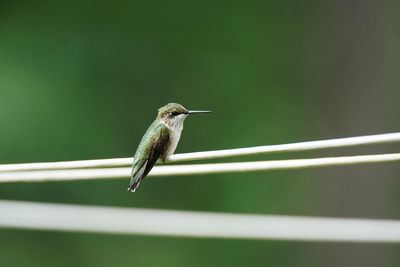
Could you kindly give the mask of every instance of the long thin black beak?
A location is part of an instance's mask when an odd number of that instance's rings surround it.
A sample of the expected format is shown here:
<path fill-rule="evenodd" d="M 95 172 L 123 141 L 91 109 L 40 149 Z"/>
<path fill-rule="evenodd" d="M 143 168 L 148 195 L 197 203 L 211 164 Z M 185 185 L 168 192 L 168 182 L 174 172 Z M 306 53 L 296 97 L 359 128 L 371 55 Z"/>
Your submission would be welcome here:
<path fill-rule="evenodd" d="M 211 111 L 207 111 L 197 110 L 191 110 L 187 112 L 189 113 L 187 114 L 192 114 L 207 113 L 211 113 Z"/>

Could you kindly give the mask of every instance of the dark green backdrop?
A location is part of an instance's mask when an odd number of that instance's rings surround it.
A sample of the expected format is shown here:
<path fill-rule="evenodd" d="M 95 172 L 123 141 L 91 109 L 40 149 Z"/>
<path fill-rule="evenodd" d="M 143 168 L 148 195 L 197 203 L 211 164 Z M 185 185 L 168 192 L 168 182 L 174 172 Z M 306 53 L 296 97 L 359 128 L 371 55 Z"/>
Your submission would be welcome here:
<path fill-rule="evenodd" d="M 399 106 L 400 28 L 397 3 L 386 1 L 175 1 L 12 1 L 2 0 L 0 8 L 0 163 L 33 162 L 132 156 L 142 135 L 155 116 L 157 108 L 169 102 L 179 102 L 192 109 L 209 109 L 215 111 L 210 115 L 188 119 L 177 152 L 186 152 L 282 143 L 399 131 Z M 129 179 L 29 184 L 1 184 L 0 198 L 62 203 L 207 211 L 400 219 L 400 169 L 398 164 L 310 170 L 156 178 L 146 179 L 136 194 L 125 191 Z M 0 229 L 0 266 L 325 266 L 398 266 L 400 261 L 399 245 L 347 244 L 202 239 L 43 232 Z M 399 146 L 390 145 L 379 148 L 351 149 L 250 158 L 263 159 L 398 151 Z"/>

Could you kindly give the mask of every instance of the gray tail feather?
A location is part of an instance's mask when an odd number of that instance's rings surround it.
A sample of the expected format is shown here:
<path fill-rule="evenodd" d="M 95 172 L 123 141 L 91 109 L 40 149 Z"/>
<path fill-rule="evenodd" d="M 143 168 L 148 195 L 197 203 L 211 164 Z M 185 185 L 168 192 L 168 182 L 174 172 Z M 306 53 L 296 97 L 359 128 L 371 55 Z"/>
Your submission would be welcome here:
<path fill-rule="evenodd" d="M 143 176 L 145 168 L 147 162 L 138 170 L 136 165 L 137 163 L 138 162 L 134 162 L 133 165 L 131 176 L 132 177 L 128 188 L 128 191 L 135 192 L 143 178 L 144 178 Z"/>
<path fill-rule="evenodd" d="M 129 186 L 127 190 L 133 192 L 135 192 L 139 185 L 140 185 L 141 180 L 139 177 L 139 179 L 136 177 L 132 177 L 131 181 L 130 182 Z"/>
<path fill-rule="evenodd" d="M 140 183 L 140 181 L 134 181 L 136 182 L 131 183 L 128 188 L 127 190 L 131 192 L 135 192 L 138 187 Z"/>

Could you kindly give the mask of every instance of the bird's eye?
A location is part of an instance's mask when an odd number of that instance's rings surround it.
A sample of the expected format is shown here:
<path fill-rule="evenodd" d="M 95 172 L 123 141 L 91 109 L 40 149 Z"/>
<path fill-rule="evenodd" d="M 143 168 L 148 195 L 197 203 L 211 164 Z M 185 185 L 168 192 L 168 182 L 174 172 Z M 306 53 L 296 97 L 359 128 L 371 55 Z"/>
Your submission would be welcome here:
<path fill-rule="evenodd" d="M 179 112 L 172 112 L 170 113 L 172 116 L 176 116 L 180 114 Z"/>

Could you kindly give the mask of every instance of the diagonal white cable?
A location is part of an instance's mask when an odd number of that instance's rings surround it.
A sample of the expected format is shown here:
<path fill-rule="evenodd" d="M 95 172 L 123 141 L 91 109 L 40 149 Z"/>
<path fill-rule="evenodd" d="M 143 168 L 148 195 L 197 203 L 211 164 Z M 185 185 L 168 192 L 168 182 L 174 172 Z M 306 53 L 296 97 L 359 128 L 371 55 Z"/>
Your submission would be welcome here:
<path fill-rule="evenodd" d="M 177 162 L 195 160 L 199 160 L 230 157 L 271 153 L 301 151 L 345 147 L 365 145 L 389 143 L 400 141 L 400 133 L 389 133 L 387 134 L 383 134 L 343 138 L 326 140 L 302 142 L 289 144 L 272 145 L 222 150 L 197 152 L 172 155 L 168 158 L 167 162 Z M 58 162 L 36 163 L 10 164 L 6 164 L 0 165 L 0 172 L 11 171 L 36 170 L 65 169 L 92 168 L 114 167 L 127 166 L 132 165 L 132 157 L 128 158 L 121 158 L 105 159 L 91 160 L 69 161 Z"/>
<path fill-rule="evenodd" d="M 248 162 L 226 163 L 200 164 L 163 166 L 155 166 L 148 176 L 168 176 L 221 173 L 259 171 L 294 169 L 320 167 L 379 163 L 400 161 L 400 153 L 394 153 L 392 154 L 369 155 L 355 156 L 337 157 L 302 159 L 264 161 Z M 131 168 L 101 168 L 97 169 L 56 170 L 42 171 L 5 172 L 0 173 L 0 183 L 15 182 L 33 182 L 54 181 L 114 178 L 130 177 Z"/>
<path fill-rule="evenodd" d="M 362 219 L 331 218 L 271 215 L 250 215 L 226 213 L 196 212 L 148 209 L 104 207 L 58 204 L 50 204 L 30 202 L 10 201 L 0 200 L 0 227 L 6 228 L 60 231 L 83 232 L 108 234 L 173 236 L 184 237 L 254 239 L 288 240 L 303 241 L 350 242 L 373 242 L 400 243 L 400 221 L 392 220 Z"/>

